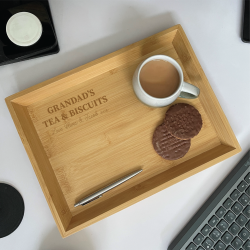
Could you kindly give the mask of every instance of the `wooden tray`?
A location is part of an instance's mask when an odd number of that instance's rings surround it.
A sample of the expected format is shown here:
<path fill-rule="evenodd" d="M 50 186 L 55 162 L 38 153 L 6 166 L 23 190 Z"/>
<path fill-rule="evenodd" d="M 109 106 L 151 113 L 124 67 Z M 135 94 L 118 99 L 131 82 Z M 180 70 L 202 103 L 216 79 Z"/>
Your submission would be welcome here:
<path fill-rule="evenodd" d="M 6 98 L 6 102 L 53 215 L 62 237 L 68 236 L 102 219 L 221 161 L 241 151 L 239 144 L 217 100 L 181 26 L 177 25 L 82 66 Z M 148 57 L 157 54 L 167 55 L 178 61 L 184 72 L 185 81 L 189 82 L 199 87 L 201 91 L 200 98 L 193 100 L 177 99 L 177 102 L 186 102 L 196 107 L 202 115 L 203 125 L 201 132 L 191 142 L 191 148 L 184 158 L 174 161 L 168 161 L 163 159 L 155 153 L 151 141 L 153 132 L 157 125 L 161 123 L 168 108 L 152 108 L 142 104 L 135 96 L 132 87 L 132 77 L 137 65 Z M 83 207 L 74 208 L 74 203 L 85 196 L 142 167 L 143 172 L 127 182 L 107 193 L 101 198 Z"/>

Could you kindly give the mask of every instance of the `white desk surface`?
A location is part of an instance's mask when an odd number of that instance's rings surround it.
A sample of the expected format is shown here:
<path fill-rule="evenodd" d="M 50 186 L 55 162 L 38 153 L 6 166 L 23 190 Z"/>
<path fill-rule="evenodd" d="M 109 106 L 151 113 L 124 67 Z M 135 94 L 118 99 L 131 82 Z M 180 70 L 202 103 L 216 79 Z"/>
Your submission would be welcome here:
<path fill-rule="evenodd" d="M 7 237 L 0 239 L 0 250 L 7 250 L 143 250 L 166 250 L 170 243 L 192 216 L 232 169 L 250 147 L 250 44 L 243 43 L 240 38 L 242 13 L 242 0 L 211 0 L 207 1 L 193 0 L 116 0 L 97 1 L 50 0 L 51 9 L 61 50 L 59 54 L 0 67 L 0 181 L 11 184 L 18 189 L 24 198 L 25 206 L 25 214 L 22 222 L 17 230 Z M 176 24 L 181 24 L 220 103 L 242 148 L 242 152 L 216 165 L 144 200 L 93 225 L 65 239 L 61 238 L 48 206 L 31 165 L 6 106 L 4 99 L 8 96 L 107 54 L 172 26 Z"/>

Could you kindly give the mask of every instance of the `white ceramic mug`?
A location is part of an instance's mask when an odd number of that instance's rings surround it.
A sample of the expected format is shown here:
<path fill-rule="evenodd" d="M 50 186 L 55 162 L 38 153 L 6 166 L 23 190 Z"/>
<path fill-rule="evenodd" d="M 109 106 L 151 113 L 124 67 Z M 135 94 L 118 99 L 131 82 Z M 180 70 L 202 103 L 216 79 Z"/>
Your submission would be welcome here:
<path fill-rule="evenodd" d="M 140 64 L 137 68 L 134 74 L 133 79 L 133 88 L 136 95 L 140 101 L 147 105 L 154 107 L 163 107 L 169 105 L 175 101 L 178 97 L 190 99 L 193 99 L 198 97 L 200 92 L 199 88 L 195 86 L 188 83 L 184 82 L 183 76 L 183 72 L 180 66 L 175 60 L 170 57 L 163 55 L 156 55 L 151 57 L 150 57 Z M 175 67 L 179 74 L 180 79 L 179 86 L 175 93 L 170 96 L 163 98 L 158 98 L 151 96 L 143 90 L 142 86 L 141 86 L 139 78 L 142 67 L 147 63 L 153 60 L 163 60 L 171 63 Z"/>

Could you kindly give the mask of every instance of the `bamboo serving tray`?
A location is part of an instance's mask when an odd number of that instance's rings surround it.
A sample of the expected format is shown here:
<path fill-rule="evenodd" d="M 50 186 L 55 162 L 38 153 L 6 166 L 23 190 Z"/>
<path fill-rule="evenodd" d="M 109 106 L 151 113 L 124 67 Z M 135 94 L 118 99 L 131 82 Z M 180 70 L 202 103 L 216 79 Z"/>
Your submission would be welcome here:
<path fill-rule="evenodd" d="M 66 237 L 149 196 L 209 167 L 241 151 L 240 146 L 198 61 L 192 48 L 181 26 L 177 25 L 168 29 L 58 76 L 6 98 L 6 102 L 50 208 L 62 237 Z M 160 157 L 154 150 L 152 144 L 152 137 L 155 127 L 162 123 L 167 108 L 151 108 L 141 103 L 135 96 L 132 86 L 132 77 L 136 68 L 142 61 L 151 56 L 158 54 L 166 55 L 175 59 L 182 67 L 185 80 L 200 88 L 201 92 L 198 99 L 190 100 L 178 98 L 175 103 L 182 102 L 189 103 L 198 109 L 203 119 L 203 126 L 201 132 L 191 140 L 191 148 L 184 158 L 174 161 L 167 161 Z M 140 168 L 144 171 L 125 183 L 106 193 L 103 197 L 83 206 L 74 208 L 74 204 L 84 197 Z"/>

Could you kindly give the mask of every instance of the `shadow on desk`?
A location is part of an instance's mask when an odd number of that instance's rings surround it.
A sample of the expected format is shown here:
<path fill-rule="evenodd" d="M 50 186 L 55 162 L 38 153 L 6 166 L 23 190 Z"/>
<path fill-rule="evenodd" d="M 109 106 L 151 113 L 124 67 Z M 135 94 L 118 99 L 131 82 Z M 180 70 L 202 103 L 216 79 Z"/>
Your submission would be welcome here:
<path fill-rule="evenodd" d="M 64 239 L 61 236 L 57 228 L 56 227 L 49 231 L 47 235 L 42 241 L 39 250 L 95 250 L 89 236 L 88 237 L 89 233 L 84 228 L 83 230 Z"/>

